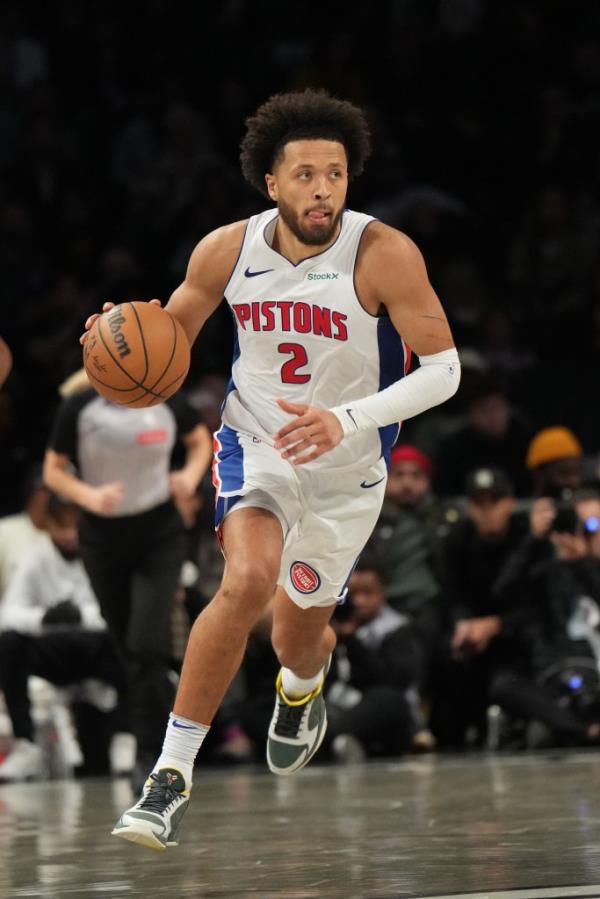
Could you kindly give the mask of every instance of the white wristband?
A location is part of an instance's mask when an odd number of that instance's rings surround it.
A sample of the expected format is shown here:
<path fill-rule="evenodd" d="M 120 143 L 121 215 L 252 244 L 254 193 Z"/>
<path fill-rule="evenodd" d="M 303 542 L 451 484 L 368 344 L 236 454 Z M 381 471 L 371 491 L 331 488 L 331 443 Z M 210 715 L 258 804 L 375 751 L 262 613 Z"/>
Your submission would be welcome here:
<path fill-rule="evenodd" d="M 456 393 L 460 380 L 460 361 L 455 347 L 432 355 L 424 355 L 419 358 L 420 367 L 403 378 L 381 391 L 363 398 L 330 409 L 341 422 L 345 437 L 361 431 L 378 428 L 403 421 L 445 401 Z"/>

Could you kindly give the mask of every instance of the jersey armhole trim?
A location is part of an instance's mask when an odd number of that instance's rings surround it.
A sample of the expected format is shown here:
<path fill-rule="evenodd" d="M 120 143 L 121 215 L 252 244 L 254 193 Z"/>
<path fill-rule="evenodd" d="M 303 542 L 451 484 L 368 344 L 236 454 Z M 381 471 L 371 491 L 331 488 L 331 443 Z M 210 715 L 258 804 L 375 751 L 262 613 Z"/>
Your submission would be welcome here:
<path fill-rule="evenodd" d="M 357 244 L 353 264 L 353 271 L 352 275 L 353 291 L 359 307 L 370 320 L 377 321 L 381 316 L 372 314 L 366 309 L 361 300 L 357 289 L 356 280 L 357 263 L 363 239 L 367 230 L 372 223 L 380 220 L 373 218 L 365 224 L 360 234 Z"/>
<path fill-rule="evenodd" d="M 227 291 L 234 276 L 237 270 L 242 254 L 252 216 L 247 221 L 244 230 L 237 257 L 234 264 L 228 279 L 223 290 L 223 298 L 226 299 Z"/>

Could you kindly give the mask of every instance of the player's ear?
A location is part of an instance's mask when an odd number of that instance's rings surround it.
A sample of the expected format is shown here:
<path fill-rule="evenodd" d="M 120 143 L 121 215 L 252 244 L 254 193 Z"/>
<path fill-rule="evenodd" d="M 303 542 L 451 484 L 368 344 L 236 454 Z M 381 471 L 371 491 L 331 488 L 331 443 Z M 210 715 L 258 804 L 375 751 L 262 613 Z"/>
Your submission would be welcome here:
<path fill-rule="evenodd" d="M 269 196 L 275 203 L 278 198 L 277 191 L 276 178 L 271 174 L 265 174 L 265 180 Z"/>

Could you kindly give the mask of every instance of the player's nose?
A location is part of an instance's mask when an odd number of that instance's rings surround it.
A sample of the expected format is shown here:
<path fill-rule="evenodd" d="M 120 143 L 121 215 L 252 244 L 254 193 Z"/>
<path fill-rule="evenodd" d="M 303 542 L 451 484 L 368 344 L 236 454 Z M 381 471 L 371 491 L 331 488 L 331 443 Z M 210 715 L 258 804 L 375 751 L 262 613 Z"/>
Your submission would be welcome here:
<path fill-rule="evenodd" d="M 327 199 L 331 196 L 331 192 L 328 184 L 326 179 L 323 177 L 316 181 L 314 189 L 314 198 L 317 200 Z"/>

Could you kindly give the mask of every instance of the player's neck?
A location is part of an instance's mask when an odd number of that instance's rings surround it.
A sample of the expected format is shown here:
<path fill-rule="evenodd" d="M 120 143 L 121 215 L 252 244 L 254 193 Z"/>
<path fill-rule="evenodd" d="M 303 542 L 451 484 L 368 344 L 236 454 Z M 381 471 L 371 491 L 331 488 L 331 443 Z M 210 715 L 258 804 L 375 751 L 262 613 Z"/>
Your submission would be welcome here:
<path fill-rule="evenodd" d="M 311 245 L 301 242 L 279 217 L 277 221 L 273 236 L 272 247 L 274 250 L 282 255 L 295 265 L 305 259 L 321 253 L 328 249 L 338 238 L 341 226 L 341 221 L 338 225 L 332 237 L 327 243 Z"/>

